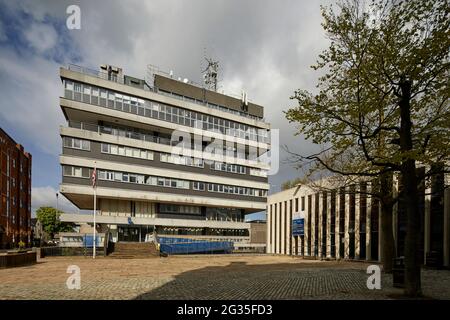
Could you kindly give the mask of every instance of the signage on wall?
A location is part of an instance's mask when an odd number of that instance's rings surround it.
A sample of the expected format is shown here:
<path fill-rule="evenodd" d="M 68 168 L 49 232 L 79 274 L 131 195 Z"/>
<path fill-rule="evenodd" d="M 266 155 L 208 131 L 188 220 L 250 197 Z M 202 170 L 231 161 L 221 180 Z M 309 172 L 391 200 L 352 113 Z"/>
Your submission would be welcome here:
<path fill-rule="evenodd" d="M 304 218 L 297 218 L 299 219 L 294 219 L 292 222 L 292 235 L 295 236 L 303 236 L 304 234 Z"/>

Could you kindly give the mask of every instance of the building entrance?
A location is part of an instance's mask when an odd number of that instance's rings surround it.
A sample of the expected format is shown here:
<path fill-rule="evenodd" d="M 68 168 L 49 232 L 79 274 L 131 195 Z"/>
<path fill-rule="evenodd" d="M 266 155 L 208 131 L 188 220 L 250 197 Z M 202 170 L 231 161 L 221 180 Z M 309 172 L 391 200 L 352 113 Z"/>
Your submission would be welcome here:
<path fill-rule="evenodd" d="M 140 231 L 138 227 L 118 227 L 118 241 L 133 242 L 139 242 L 140 236 L 139 237 Z"/>
<path fill-rule="evenodd" d="M 154 226 L 128 226 L 122 225 L 124 226 L 118 226 L 117 230 L 118 232 L 118 241 L 129 242 L 145 242 L 146 240 L 146 236 L 153 233 L 154 230 Z"/>

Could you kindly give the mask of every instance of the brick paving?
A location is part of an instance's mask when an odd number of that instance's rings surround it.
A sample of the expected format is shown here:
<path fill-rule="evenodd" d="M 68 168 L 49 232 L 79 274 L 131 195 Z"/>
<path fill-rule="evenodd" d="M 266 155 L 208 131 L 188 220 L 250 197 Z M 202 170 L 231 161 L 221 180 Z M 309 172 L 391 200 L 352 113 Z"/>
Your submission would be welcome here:
<path fill-rule="evenodd" d="M 38 264 L 32 266 L 8 269 L 0 269 L 0 299 L 388 299 L 396 297 L 402 293 L 401 289 L 392 288 L 392 275 L 382 275 L 382 290 L 369 290 L 366 286 L 367 277 L 366 270 L 368 264 L 352 262 L 320 261 L 313 261 L 281 256 L 257 255 L 214 255 L 212 256 L 186 256 L 146 259 L 116 259 L 99 257 L 95 260 L 83 257 L 50 257 L 40 260 Z M 435 299 L 450 299 L 450 270 L 423 270 L 423 291 L 426 296 Z M 66 279 L 71 275 L 66 272 L 68 265 L 78 265 L 81 270 L 81 290 L 69 290 L 66 286 Z"/>

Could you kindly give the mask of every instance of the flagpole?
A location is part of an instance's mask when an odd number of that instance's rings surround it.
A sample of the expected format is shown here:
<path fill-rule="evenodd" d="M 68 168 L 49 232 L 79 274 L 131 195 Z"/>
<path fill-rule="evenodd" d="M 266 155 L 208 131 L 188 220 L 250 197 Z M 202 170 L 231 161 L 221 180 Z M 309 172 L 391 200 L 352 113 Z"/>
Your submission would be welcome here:
<path fill-rule="evenodd" d="M 93 259 L 95 259 L 96 253 L 96 188 L 94 188 L 94 212 L 93 221 L 94 227 L 93 236 L 94 234 L 93 241 Z"/>
<path fill-rule="evenodd" d="M 96 163 L 94 160 L 94 175 L 93 179 L 94 205 L 93 225 L 94 226 L 93 235 L 93 259 L 95 259 L 96 255 L 96 181 L 97 177 L 96 168 Z"/>

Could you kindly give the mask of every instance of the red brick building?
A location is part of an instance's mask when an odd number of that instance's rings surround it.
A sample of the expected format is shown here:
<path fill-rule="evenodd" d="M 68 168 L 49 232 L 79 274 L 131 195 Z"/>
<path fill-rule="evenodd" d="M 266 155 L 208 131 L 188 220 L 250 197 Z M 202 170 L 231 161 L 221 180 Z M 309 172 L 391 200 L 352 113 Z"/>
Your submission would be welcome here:
<path fill-rule="evenodd" d="M 0 248 L 12 248 L 17 246 L 20 240 L 28 246 L 31 241 L 31 168 L 32 158 L 31 154 L 25 152 L 23 146 L 15 142 L 4 130 L 0 128 L 0 189 L 1 193 L 0 218 Z"/>

